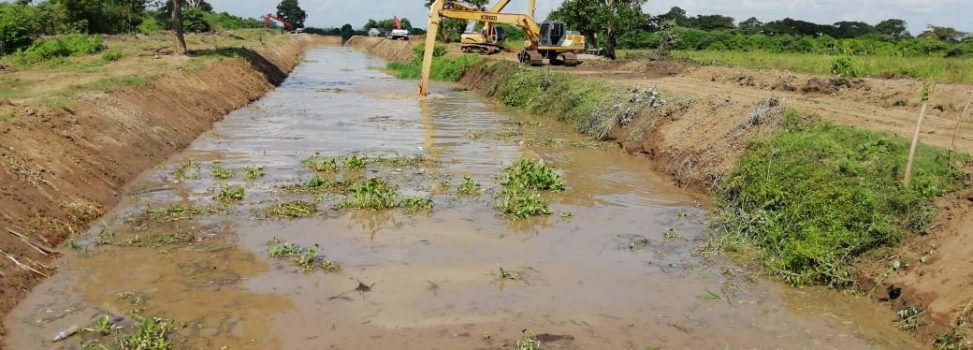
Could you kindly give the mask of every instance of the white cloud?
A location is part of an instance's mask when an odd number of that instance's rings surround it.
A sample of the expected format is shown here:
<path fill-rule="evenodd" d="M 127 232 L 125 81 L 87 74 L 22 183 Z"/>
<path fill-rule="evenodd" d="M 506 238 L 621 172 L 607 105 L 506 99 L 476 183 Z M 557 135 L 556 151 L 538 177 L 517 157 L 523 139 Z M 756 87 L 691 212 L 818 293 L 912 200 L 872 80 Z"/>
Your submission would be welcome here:
<path fill-rule="evenodd" d="M 973 22 L 968 18 L 973 11 L 973 0 L 793 0 L 789 1 L 767 0 L 674 0 L 670 1 L 650 1 L 644 8 L 653 15 L 665 12 L 673 6 L 679 6 L 687 10 L 690 15 L 703 14 L 725 14 L 740 20 L 754 16 L 764 21 L 788 17 L 820 23 L 831 23 L 844 20 L 857 20 L 873 23 L 889 18 L 901 18 L 906 20 L 913 32 L 921 31 L 928 24 L 955 27 L 960 30 L 973 32 Z M 396 16 L 410 18 L 417 26 L 424 26 L 428 13 L 423 0 L 353 1 L 345 0 L 302 0 L 301 5 L 309 14 L 308 25 L 327 27 L 349 23 L 356 27 L 363 25 L 370 18 L 389 18 Z M 219 10 L 252 17 L 275 11 L 276 1 L 240 0 L 209 0 Z M 562 0 L 537 0 L 537 17 L 541 19 L 560 4 Z M 514 0 L 507 9 L 512 12 L 522 12 L 526 10 L 526 0 Z"/>

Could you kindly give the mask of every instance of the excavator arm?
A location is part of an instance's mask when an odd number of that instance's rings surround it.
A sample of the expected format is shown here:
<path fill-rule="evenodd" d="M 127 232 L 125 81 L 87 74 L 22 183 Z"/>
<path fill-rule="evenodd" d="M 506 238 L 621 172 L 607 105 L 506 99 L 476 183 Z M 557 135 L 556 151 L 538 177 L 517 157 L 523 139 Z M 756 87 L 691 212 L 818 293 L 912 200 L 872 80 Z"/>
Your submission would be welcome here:
<path fill-rule="evenodd" d="M 430 7 L 430 12 L 422 64 L 422 73 L 419 88 L 419 96 L 426 96 L 428 92 L 428 83 L 433 57 L 435 41 L 442 18 L 449 18 L 484 22 L 489 25 L 498 24 L 507 24 L 519 27 L 524 30 L 528 44 L 524 50 L 536 50 L 539 40 L 540 28 L 532 17 L 534 10 L 534 0 L 530 0 L 530 15 L 520 14 L 512 14 L 489 11 L 484 11 L 468 5 L 450 0 L 436 0 Z M 511 0 L 502 0 L 493 8 L 502 10 Z"/>

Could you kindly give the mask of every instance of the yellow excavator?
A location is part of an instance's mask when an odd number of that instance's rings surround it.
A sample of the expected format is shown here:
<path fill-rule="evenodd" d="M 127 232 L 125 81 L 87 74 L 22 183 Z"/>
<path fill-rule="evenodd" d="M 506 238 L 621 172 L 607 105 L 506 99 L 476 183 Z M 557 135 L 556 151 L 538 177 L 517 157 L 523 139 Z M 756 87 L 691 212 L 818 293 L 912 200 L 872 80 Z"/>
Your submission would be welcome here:
<path fill-rule="evenodd" d="M 478 39 L 483 45 L 497 45 L 496 24 L 507 24 L 521 28 L 525 34 L 524 49 L 518 55 L 519 61 L 534 66 L 543 65 L 545 58 L 553 65 L 575 66 L 579 64 L 577 54 L 585 51 L 585 42 L 583 36 L 568 31 L 564 22 L 548 21 L 538 24 L 534 19 L 535 0 L 529 0 L 529 14 L 515 14 L 499 12 L 508 4 L 510 0 L 502 0 L 490 10 L 482 10 L 474 6 L 455 0 L 436 0 L 431 5 L 426 37 L 419 93 L 422 97 L 428 94 L 428 81 L 432 63 L 435 41 L 442 18 L 451 18 L 485 23 L 485 29 Z M 475 35 L 468 35 L 471 45 Z"/>
<path fill-rule="evenodd" d="M 506 34 L 502 27 L 496 26 L 493 22 L 488 22 L 484 24 L 482 31 L 477 31 L 475 26 L 468 27 L 467 31 L 461 35 L 461 48 L 463 52 L 470 53 L 491 54 L 506 50 L 505 44 Z M 496 13 L 502 12 L 512 0 L 500 0 L 487 12 Z M 534 3 L 532 0 L 527 14 L 533 18 L 534 13 Z M 470 21 L 470 25 L 481 23 Z"/>

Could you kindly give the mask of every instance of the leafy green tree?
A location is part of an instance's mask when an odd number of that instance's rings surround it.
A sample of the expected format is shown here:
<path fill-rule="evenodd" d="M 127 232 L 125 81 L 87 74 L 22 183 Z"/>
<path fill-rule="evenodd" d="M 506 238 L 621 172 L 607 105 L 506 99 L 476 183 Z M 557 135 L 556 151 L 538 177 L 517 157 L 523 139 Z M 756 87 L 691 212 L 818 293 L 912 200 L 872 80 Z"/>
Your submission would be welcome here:
<path fill-rule="evenodd" d="M 50 0 L 52 4 L 61 5 L 66 12 L 67 19 L 71 22 L 70 26 L 89 33 L 104 33 L 111 34 L 134 31 L 142 21 L 146 6 L 146 0 Z"/>
<path fill-rule="evenodd" d="M 653 20 L 660 29 L 666 21 L 673 21 L 676 25 L 680 26 L 689 27 L 689 19 L 685 10 L 677 6 L 678 7 L 672 7 L 667 13 L 657 16 Z"/>
<path fill-rule="evenodd" d="M 0 54 L 9 54 L 28 46 L 33 42 L 36 37 L 41 25 L 37 19 L 37 12 L 35 8 L 22 4 L 10 4 L 2 3 L 0 6 Z"/>
<path fill-rule="evenodd" d="M 440 26 L 437 35 L 437 39 L 442 42 L 456 42 L 460 40 L 460 35 L 465 31 L 466 25 L 466 21 L 458 19 L 447 18 L 443 18 L 440 23 Z M 464 3 L 478 7 L 482 9 L 489 3 L 489 0 L 466 0 Z M 435 0 L 423 0 L 428 9 Z"/>
<path fill-rule="evenodd" d="M 210 24 L 207 22 L 204 11 L 198 8 L 192 8 L 192 7 L 183 11 L 183 26 L 185 31 L 193 33 L 198 33 L 209 32 L 211 29 Z"/>
<path fill-rule="evenodd" d="M 754 34 L 759 33 L 764 25 L 762 22 L 755 17 L 752 17 L 748 19 L 740 22 L 738 26 L 740 30 L 747 34 Z"/>
<path fill-rule="evenodd" d="M 373 28 L 381 29 L 382 30 L 386 30 L 394 28 L 394 23 L 392 19 L 385 19 L 377 21 L 373 19 L 369 19 L 363 27 L 362 29 L 367 32 L 369 30 Z M 401 18 L 400 21 L 402 29 L 406 29 L 410 30 L 413 29 L 411 22 L 406 18 Z"/>
<path fill-rule="evenodd" d="M 340 29 L 340 35 L 342 36 L 343 42 L 348 41 L 354 34 L 354 30 L 351 24 L 344 24 Z"/>
<path fill-rule="evenodd" d="M 837 38 L 855 38 L 875 32 L 875 28 L 868 24 L 863 22 L 851 21 L 842 21 L 834 24 L 837 30 L 833 36 Z"/>
<path fill-rule="evenodd" d="M 911 35 L 907 29 L 907 25 L 906 21 L 899 19 L 888 19 L 880 22 L 875 26 L 875 30 L 880 33 L 894 37 L 899 39 L 911 37 Z"/>
<path fill-rule="evenodd" d="M 282 0 L 277 7 L 277 16 L 285 19 L 291 23 L 296 28 L 303 28 L 307 14 L 300 6 L 298 0 Z"/>
<path fill-rule="evenodd" d="M 710 31 L 715 30 L 735 29 L 734 18 L 720 15 L 697 15 L 696 17 L 691 19 L 688 21 L 689 27 Z"/>
<path fill-rule="evenodd" d="M 602 34 L 606 37 L 605 49 L 608 57 L 615 58 L 615 50 L 618 45 L 618 37 L 626 33 L 634 31 L 648 22 L 648 17 L 640 10 L 645 0 L 566 0 L 558 9 L 551 13 L 550 18 L 564 21 L 570 29 L 577 30 L 587 37 L 591 45 L 597 45 L 595 34 Z"/>
<path fill-rule="evenodd" d="M 928 25 L 928 30 L 918 36 L 924 38 L 929 38 L 945 42 L 956 43 L 963 41 L 969 34 L 957 30 L 951 27 L 943 27 L 931 25 Z"/>

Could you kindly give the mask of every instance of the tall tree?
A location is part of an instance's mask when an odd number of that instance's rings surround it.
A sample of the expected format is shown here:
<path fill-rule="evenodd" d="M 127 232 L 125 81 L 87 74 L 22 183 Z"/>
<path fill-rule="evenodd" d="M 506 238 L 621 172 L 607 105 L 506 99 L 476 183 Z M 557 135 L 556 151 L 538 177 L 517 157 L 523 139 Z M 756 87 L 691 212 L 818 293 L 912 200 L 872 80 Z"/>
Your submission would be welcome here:
<path fill-rule="evenodd" d="M 899 19 L 888 19 L 880 22 L 875 26 L 875 30 L 880 33 L 885 34 L 891 36 L 895 38 L 907 38 L 911 36 L 907 29 L 907 24 L 905 20 Z"/>
<path fill-rule="evenodd" d="M 922 37 L 930 38 L 946 42 L 952 42 L 954 43 L 963 41 L 969 34 L 957 30 L 951 27 L 943 27 L 931 25 L 928 25 L 928 30 L 919 35 Z"/>
<path fill-rule="evenodd" d="M 734 18 L 720 15 L 697 15 L 696 17 L 689 20 L 689 26 L 695 28 L 708 31 L 728 29 L 735 29 Z"/>
<path fill-rule="evenodd" d="M 458 41 L 466 26 L 466 21 L 458 19 L 446 18 L 442 18 L 437 35 L 437 39 L 442 42 L 447 42 Z M 489 0 L 466 0 L 465 3 L 478 7 L 482 9 L 489 3 Z M 435 0 L 423 0 L 428 9 Z"/>
<path fill-rule="evenodd" d="M 558 9 L 551 13 L 550 18 L 564 21 L 570 29 L 577 30 L 587 37 L 593 45 L 597 45 L 595 34 L 604 34 L 607 42 L 605 48 L 608 57 L 615 59 L 615 50 L 617 46 L 617 38 L 626 33 L 637 29 L 648 21 L 648 17 L 640 10 L 645 0 L 566 0 Z"/>
<path fill-rule="evenodd" d="M 744 21 L 740 22 L 738 26 L 741 31 L 748 34 L 754 34 L 760 32 L 764 24 L 759 20 L 755 17 L 752 17 Z"/>
<path fill-rule="evenodd" d="M 188 53 L 183 32 L 182 13 L 182 0 L 173 0 L 172 3 L 172 18 L 171 18 L 174 35 L 174 53 L 178 55 L 184 55 Z"/>
<path fill-rule="evenodd" d="M 307 16 L 306 12 L 300 7 L 298 0 L 282 0 L 277 7 L 277 16 L 285 19 L 291 23 L 294 28 L 303 28 L 305 20 Z"/>

